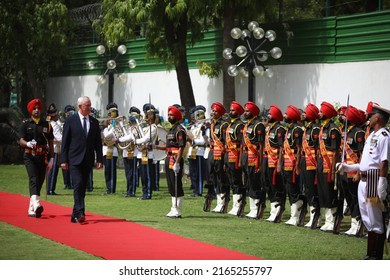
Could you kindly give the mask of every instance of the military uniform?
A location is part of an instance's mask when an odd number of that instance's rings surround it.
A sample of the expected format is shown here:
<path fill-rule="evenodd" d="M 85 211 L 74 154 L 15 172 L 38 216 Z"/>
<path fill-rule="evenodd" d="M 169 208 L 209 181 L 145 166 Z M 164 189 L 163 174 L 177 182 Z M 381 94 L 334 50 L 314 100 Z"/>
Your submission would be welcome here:
<path fill-rule="evenodd" d="M 280 109 L 275 105 L 271 105 L 269 112 L 269 126 L 266 133 L 265 150 L 267 154 L 268 166 L 268 178 L 270 178 L 272 191 L 272 196 L 270 200 L 270 216 L 266 220 L 270 222 L 280 223 L 285 208 L 286 193 L 283 180 L 282 169 L 282 153 L 286 129 L 280 122 L 283 120 L 283 115 Z"/>
<path fill-rule="evenodd" d="M 230 105 L 230 121 L 228 126 L 226 130 L 225 142 L 226 148 L 225 159 L 226 173 L 228 178 L 231 191 L 232 191 L 233 205 L 232 209 L 227 214 L 233 215 L 237 215 L 241 205 L 243 197 L 245 197 L 245 193 L 246 191 L 243 184 L 242 173 L 242 166 L 240 166 L 241 149 L 241 145 L 244 125 L 240 118 L 244 111 L 244 108 L 237 101 L 233 101 Z"/>
<path fill-rule="evenodd" d="M 54 138 L 52 130 L 49 124 L 46 120 L 40 118 L 40 113 L 42 110 L 42 102 L 38 99 L 32 99 L 27 106 L 28 111 L 32 117 L 30 119 L 24 120 L 19 129 L 20 145 L 24 150 L 24 155 L 23 157 L 29 180 L 29 188 L 30 200 L 28 210 L 28 216 L 40 218 L 43 211 L 43 207 L 40 203 L 39 197 L 40 197 L 42 186 L 45 179 L 46 168 L 49 158 L 53 158 L 53 138 Z M 34 115 L 38 107 L 39 111 L 39 114 Z"/>
<path fill-rule="evenodd" d="M 262 217 L 265 208 L 266 200 L 266 192 L 261 180 L 261 170 L 263 158 L 263 151 L 265 139 L 265 127 L 259 118 L 260 110 L 254 102 L 248 101 L 245 105 L 245 116 L 247 120 L 243 129 L 242 146 L 243 153 L 242 156 L 242 164 L 244 171 L 244 182 L 245 190 L 249 196 L 249 204 L 250 210 L 246 217 L 254 219 Z"/>

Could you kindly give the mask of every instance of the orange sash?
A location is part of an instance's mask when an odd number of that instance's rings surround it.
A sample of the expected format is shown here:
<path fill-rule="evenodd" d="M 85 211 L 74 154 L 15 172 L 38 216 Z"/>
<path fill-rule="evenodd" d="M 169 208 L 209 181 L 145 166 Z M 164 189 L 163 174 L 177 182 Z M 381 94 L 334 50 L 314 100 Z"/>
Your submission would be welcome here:
<path fill-rule="evenodd" d="M 328 173 L 328 181 L 330 181 L 331 169 L 331 165 L 333 157 L 334 157 L 333 152 L 334 151 L 328 151 L 326 148 L 325 143 L 322 136 L 323 131 L 323 127 L 321 127 L 320 132 L 319 144 L 320 146 L 320 153 L 323 159 L 323 173 Z"/>
<path fill-rule="evenodd" d="M 226 141 L 228 156 L 228 162 L 234 162 L 235 164 L 235 168 L 238 169 L 239 167 L 239 147 L 236 146 L 238 146 L 236 142 L 235 144 L 231 139 L 229 131 L 231 127 L 231 124 L 229 124 L 229 126 L 227 128 L 226 137 Z"/>
<path fill-rule="evenodd" d="M 213 142 L 213 152 L 214 160 L 222 160 L 222 154 L 224 151 L 224 145 L 214 132 L 214 123 L 212 123 L 211 126 L 211 135 Z"/>
<path fill-rule="evenodd" d="M 255 166 L 257 170 L 259 167 L 259 157 L 257 147 L 257 145 L 251 143 L 249 138 L 247 135 L 247 128 L 249 124 L 246 124 L 243 131 L 243 136 L 244 142 L 248 149 L 248 166 Z"/>
<path fill-rule="evenodd" d="M 317 163 L 315 157 L 315 149 L 314 147 L 310 147 L 307 140 L 307 136 L 306 129 L 305 131 L 302 138 L 302 148 L 305 154 L 306 166 L 306 170 L 315 170 L 317 165 Z"/>

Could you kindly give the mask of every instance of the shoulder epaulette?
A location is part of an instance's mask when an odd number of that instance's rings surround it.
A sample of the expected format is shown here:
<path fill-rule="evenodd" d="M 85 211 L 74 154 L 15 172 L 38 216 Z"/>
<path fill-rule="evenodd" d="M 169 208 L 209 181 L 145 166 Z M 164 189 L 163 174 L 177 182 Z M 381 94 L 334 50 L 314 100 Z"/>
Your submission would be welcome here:
<path fill-rule="evenodd" d="M 386 131 L 382 131 L 382 135 L 387 136 L 388 136 L 388 132 Z"/>

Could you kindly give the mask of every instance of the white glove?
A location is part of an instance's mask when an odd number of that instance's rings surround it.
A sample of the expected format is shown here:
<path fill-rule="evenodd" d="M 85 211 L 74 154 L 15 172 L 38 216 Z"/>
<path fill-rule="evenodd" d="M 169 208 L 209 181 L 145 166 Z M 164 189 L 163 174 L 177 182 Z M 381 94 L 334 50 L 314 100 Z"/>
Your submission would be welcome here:
<path fill-rule="evenodd" d="M 179 173 L 180 169 L 180 164 L 176 162 L 176 164 L 175 162 L 173 166 L 173 170 L 175 173 Z"/>
<path fill-rule="evenodd" d="M 134 138 L 132 134 L 128 134 L 128 135 L 123 136 L 119 138 L 118 137 L 118 141 L 122 143 L 125 142 L 129 141 L 134 142 Z"/>
<path fill-rule="evenodd" d="M 336 163 L 336 171 L 339 172 L 343 171 L 346 172 L 352 172 L 359 171 L 360 169 L 360 165 L 358 164 L 351 164 L 351 165 L 344 163 Z"/>
<path fill-rule="evenodd" d="M 385 177 L 379 177 L 377 189 L 378 189 L 378 196 L 381 200 L 385 200 L 387 197 L 387 178 Z"/>
<path fill-rule="evenodd" d="M 35 141 L 30 141 L 26 143 L 26 146 L 31 149 L 35 149 L 36 143 Z"/>

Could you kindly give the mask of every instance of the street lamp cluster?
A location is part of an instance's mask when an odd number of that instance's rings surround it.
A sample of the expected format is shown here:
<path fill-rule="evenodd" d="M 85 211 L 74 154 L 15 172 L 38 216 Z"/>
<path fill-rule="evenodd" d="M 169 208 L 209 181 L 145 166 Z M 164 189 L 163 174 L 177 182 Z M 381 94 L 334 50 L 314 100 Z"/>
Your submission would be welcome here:
<path fill-rule="evenodd" d="M 103 74 L 96 77 L 96 81 L 100 84 L 104 84 L 106 81 L 106 76 L 108 73 L 109 83 L 108 101 L 109 103 L 113 102 L 113 94 L 114 76 L 115 72 L 117 74 L 117 78 L 121 83 L 125 83 L 127 79 L 127 75 L 123 73 L 118 73 L 117 68 L 116 70 L 117 65 L 116 61 L 119 55 L 124 55 L 127 51 L 127 47 L 124 45 L 119 45 L 117 48 L 117 53 L 115 57 L 109 57 L 106 63 L 106 69 Z M 99 57 L 104 56 L 106 52 L 106 48 L 103 44 L 96 47 L 96 52 Z M 96 62 L 92 61 L 87 61 L 87 67 L 91 70 L 96 69 Z M 133 59 L 131 59 L 127 62 L 130 69 L 136 68 L 136 61 Z"/>
<path fill-rule="evenodd" d="M 234 51 L 230 48 L 225 48 L 223 51 L 223 57 L 228 60 L 232 59 L 235 55 L 240 61 L 236 64 L 230 65 L 227 70 L 228 75 L 235 77 L 239 75 L 246 78 L 249 78 L 248 85 L 248 100 L 253 101 L 255 85 L 255 77 L 264 76 L 271 78 L 274 74 L 271 68 L 264 66 L 264 64 L 270 56 L 275 59 L 279 59 L 282 55 L 282 50 L 278 47 L 274 47 L 269 52 L 260 48 L 267 42 L 273 42 L 276 38 L 276 33 L 272 30 L 264 31 L 256 21 L 251 21 L 248 25 L 248 29 L 241 30 L 240 28 L 236 27 L 231 30 L 231 37 L 236 40 L 241 39 L 244 43 L 244 45 L 239 45 Z"/>

